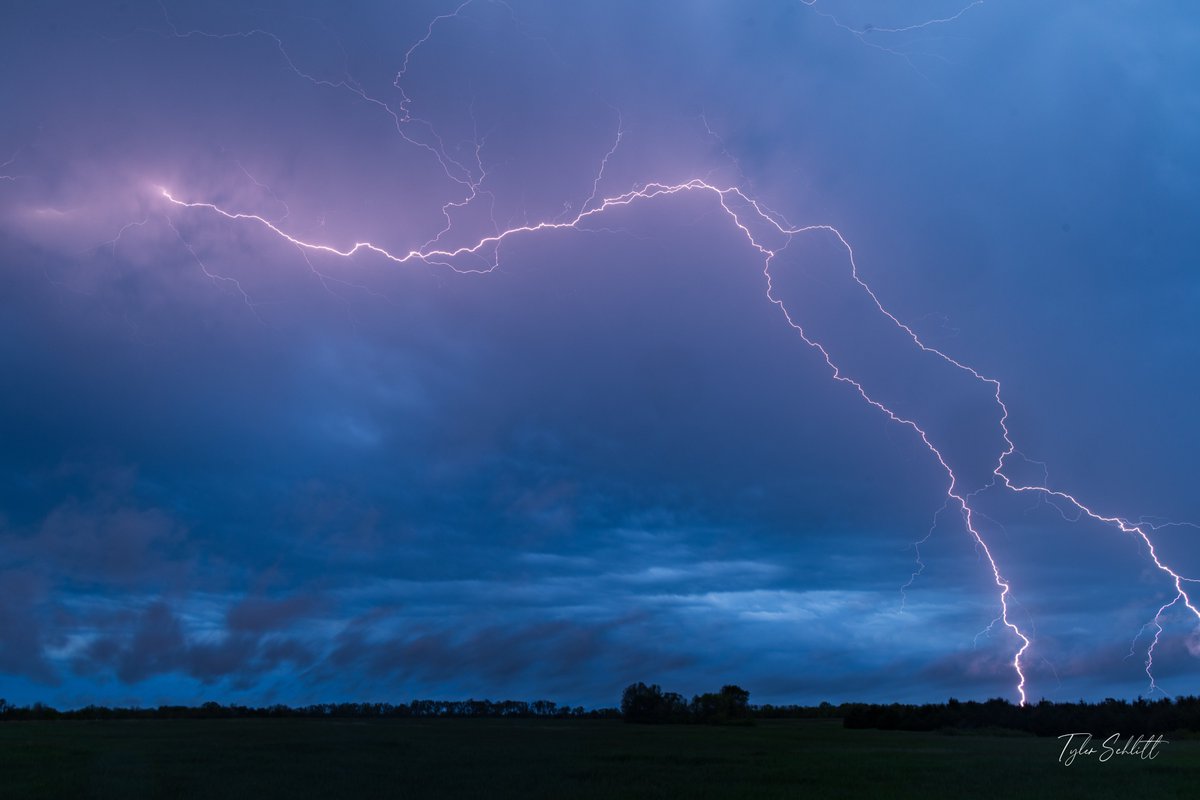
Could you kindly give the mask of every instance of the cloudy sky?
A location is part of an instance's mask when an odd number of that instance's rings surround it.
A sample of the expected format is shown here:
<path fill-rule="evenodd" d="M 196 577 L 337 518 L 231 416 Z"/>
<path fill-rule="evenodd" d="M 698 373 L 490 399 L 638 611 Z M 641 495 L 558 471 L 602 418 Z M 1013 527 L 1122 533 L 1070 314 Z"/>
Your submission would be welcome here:
<path fill-rule="evenodd" d="M 17 2 L 6 8 L 0 52 L 0 695 L 16 703 L 288 702 L 509 697 L 611 706 L 635 679 L 689 694 L 738 682 L 759 702 L 1019 697 L 1012 661 L 1022 641 L 1001 619 L 1000 589 L 949 488 L 949 467 L 1010 593 L 1008 621 L 1032 642 L 1021 658 L 1030 698 L 1131 697 L 1152 691 L 1145 664 L 1159 608 L 1178 596 L 1169 573 L 1200 578 L 1200 528 L 1163 523 L 1199 521 L 1196 399 L 1200 390 L 1200 182 L 1200 20 L 1189 2 L 780 0 L 299 2 Z M 1200 631 L 1182 599 L 1162 613 L 1153 676 L 1169 695 L 1199 690 Z M 1006 445 L 994 387 L 917 346 L 854 280 L 853 267 L 881 304 L 926 344 L 1000 382 L 1015 450 L 1002 471 L 1013 484 L 1065 490 L 1099 514 L 1141 524 L 1165 568 L 1158 568 L 1140 535 L 1091 520 L 1061 497 L 1006 490 L 993 472 Z M 875 401 L 922 428 L 945 467 L 913 428 L 872 407 L 809 340 Z M 604 200 L 692 182 L 691 188 L 604 208 Z"/>

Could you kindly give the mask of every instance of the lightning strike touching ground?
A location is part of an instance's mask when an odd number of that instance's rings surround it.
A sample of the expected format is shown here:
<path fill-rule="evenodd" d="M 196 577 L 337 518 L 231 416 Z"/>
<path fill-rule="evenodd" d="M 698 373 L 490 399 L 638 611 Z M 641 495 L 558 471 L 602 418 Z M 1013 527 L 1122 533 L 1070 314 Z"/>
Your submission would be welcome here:
<path fill-rule="evenodd" d="M 1145 530 L 1115 517 L 1105 517 L 1091 510 L 1070 495 L 1045 487 L 1014 484 L 1004 472 L 1005 461 L 1015 450 L 1006 424 L 1009 410 L 1002 399 L 1000 381 L 986 376 L 935 348 L 925 345 L 910 328 L 888 312 L 868 285 L 859 276 L 852 247 L 836 229 L 825 225 L 794 227 L 784 224 L 736 187 L 719 188 L 700 179 L 673 185 L 649 183 L 642 188 L 603 199 L 596 208 L 580 211 L 573 219 L 562 222 L 543 222 L 511 228 L 454 249 L 411 250 L 397 254 L 370 242 L 360 240 L 347 248 L 305 241 L 291 235 L 261 215 L 228 211 L 208 202 L 179 199 L 164 188 L 161 195 L 177 207 L 211 211 L 232 221 L 254 222 L 299 248 L 348 258 L 362 252 L 372 252 L 398 264 L 420 261 L 445 265 L 457 273 L 489 273 L 500 264 L 496 259 L 484 268 L 454 266 L 455 261 L 494 249 L 507 238 L 550 230 L 577 229 L 580 223 L 616 207 L 685 193 L 698 192 L 714 195 L 731 222 L 762 257 L 767 300 L 779 308 L 787 322 L 807 345 L 820 353 L 836 380 L 849 385 L 864 401 L 896 423 L 912 430 L 945 471 L 948 481 L 946 496 L 961 511 L 967 532 L 982 551 L 998 593 L 1000 620 L 1019 643 L 1010 662 L 1017 677 L 1015 689 L 1022 705 L 1027 699 L 1023 658 L 1033 643 L 1013 619 L 1010 606 L 1012 590 L 975 523 L 975 512 L 950 465 L 924 429 L 914 421 L 900 416 L 871 396 L 858 380 L 843 373 L 824 345 L 809 337 L 801 323 L 794 319 L 782 301 L 775 297 L 770 266 L 781 248 L 771 249 L 753 236 L 749 224 L 764 224 L 788 238 L 822 230 L 836 237 L 845 249 L 855 282 L 868 294 L 878 309 L 909 336 L 917 347 L 970 374 L 973 378 L 992 387 L 1000 414 L 999 423 L 1007 448 L 999 455 L 993 474 L 1014 492 L 1035 492 L 1066 500 L 1087 516 L 1138 536 L 1144 541 L 1157 568 L 1172 579 L 1180 598 L 1200 621 L 1200 613 L 1182 586 L 1185 579 L 1160 561 Z M 743 218 L 730 206 L 733 200 L 753 211 L 753 223 Z"/>

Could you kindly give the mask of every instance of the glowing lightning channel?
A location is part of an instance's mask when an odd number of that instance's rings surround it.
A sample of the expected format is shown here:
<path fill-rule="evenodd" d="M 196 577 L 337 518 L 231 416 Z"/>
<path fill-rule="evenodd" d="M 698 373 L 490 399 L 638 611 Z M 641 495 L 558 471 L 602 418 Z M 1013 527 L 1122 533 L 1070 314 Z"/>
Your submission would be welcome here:
<path fill-rule="evenodd" d="M 443 139 L 430 121 L 413 116 L 410 107 L 413 101 L 403 86 L 414 55 L 431 39 L 440 22 L 461 18 L 465 10 L 479 0 L 464 0 L 451 12 L 437 16 L 427 26 L 426 33 L 406 50 L 402 63 L 393 80 L 393 85 L 402 98 L 395 109 L 388 102 L 370 94 L 348 74 L 338 80 L 320 78 L 301 68 L 289 52 L 279 34 L 260 28 L 222 33 L 217 33 L 199 29 L 181 30 L 172 19 L 163 0 L 158 1 L 166 25 L 174 38 L 241 39 L 264 38 L 272 41 L 288 69 L 297 76 L 318 87 L 347 91 L 386 114 L 402 140 L 426 151 L 435 158 L 446 178 L 460 187 L 464 193 L 461 199 L 447 201 L 440 209 L 446 225 L 421 247 L 428 248 L 438 243 L 453 227 L 452 213 L 471 205 L 477 198 L 486 197 L 489 202 L 489 216 L 497 233 L 501 230 L 495 220 L 495 195 L 482 187 L 488 176 L 481 154 L 487 138 L 480 135 L 472 106 L 471 113 L 474 129 L 474 170 L 449 154 Z M 515 12 L 505 0 L 481 0 L 505 9 L 517 28 L 522 28 Z M 406 130 L 413 125 L 425 130 L 434 143 L 415 138 Z M 593 201 L 607 161 L 606 156 L 593 186 L 593 193 L 588 202 Z M 620 142 L 623 132 L 618 111 L 618 132 L 611 156 Z M 529 38 L 541 41 L 549 47 L 545 41 L 526 33 Z M 261 186 L 255 178 L 246 173 L 253 182 Z"/>
<path fill-rule="evenodd" d="M 449 157 L 440 138 L 429 123 L 413 118 L 408 110 L 412 102 L 402 85 L 415 51 L 430 40 L 438 23 L 458 16 L 475 0 L 465 0 L 454 11 L 432 19 L 423 37 L 407 50 L 394 82 L 402 97 L 397 110 L 367 94 L 352 80 L 330 81 L 315 78 L 296 67 L 277 35 L 261 30 L 231 34 L 214 34 L 198 31 L 181 32 L 167 19 L 175 37 L 203 36 L 213 38 L 264 36 L 273 40 L 293 73 L 317 85 L 345 89 L 388 112 L 403 139 L 434 154 L 450 180 L 466 188 L 465 199 L 442 206 L 448 227 L 421 247 L 396 253 L 366 240 L 347 247 L 307 241 L 290 234 L 277 222 L 256 214 L 227 210 L 209 202 L 180 199 L 164 187 L 160 195 L 180 208 L 210 211 L 231 221 L 258 224 L 301 251 L 350 258 L 366 250 L 399 265 L 414 261 L 444 266 L 460 274 L 486 274 L 499 267 L 499 245 L 510 237 L 552 230 L 594 230 L 584 224 L 608 211 L 636 203 L 691 193 L 706 193 L 714 196 L 729 219 L 762 258 L 767 300 L 778 307 L 786 320 L 806 344 L 820 353 L 835 380 L 851 386 L 865 402 L 899 425 L 910 428 L 940 464 L 947 477 L 946 499 L 939 514 L 952 504 L 960 511 L 966 530 L 987 561 L 998 596 L 1000 614 L 986 630 L 1001 622 L 1019 642 L 1010 662 L 1017 677 L 1016 691 L 1022 705 L 1027 702 L 1024 658 L 1033 642 L 1011 618 L 1012 589 L 976 524 L 977 513 L 970 501 L 988 486 L 968 493 L 959 488 L 957 475 L 923 428 L 872 397 L 858 380 L 844 373 L 823 344 L 810 336 L 774 292 L 771 263 L 795 236 L 819 231 L 835 236 L 847 253 L 852 278 L 871 299 L 877 309 L 909 337 L 917 347 L 989 386 L 998 410 L 1004 446 L 997 459 L 992 483 L 1018 493 L 1034 493 L 1043 499 L 1064 501 L 1085 516 L 1142 539 L 1157 569 L 1172 579 L 1176 592 L 1174 599 L 1159 609 L 1151 623 L 1157 631 L 1147 654 L 1146 669 L 1154 689 L 1153 654 L 1162 632 L 1162 615 L 1180 600 L 1200 621 L 1200 613 L 1184 586 L 1198 581 L 1178 574 L 1159 558 L 1148 533 L 1173 523 L 1132 522 L 1095 511 L 1070 494 L 1051 488 L 1045 478 L 1041 484 L 1017 484 L 1004 472 L 1009 458 L 1017 452 L 1008 427 L 1009 410 L 1002 398 L 1001 383 L 935 348 L 925 344 L 910 327 L 888 311 L 858 271 L 853 248 L 837 229 L 826 224 L 795 227 L 737 187 L 721 188 L 699 177 L 676 185 L 650 182 L 623 193 L 596 200 L 606 164 L 620 143 L 623 130 L 619 115 L 616 142 L 601 163 L 589 197 L 572 218 L 536 222 L 503 229 L 456 248 L 438 244 L 451 225 L 450 210 L 468 204 L 479 195 L 486 175 L 481 154 L 484 141 L 476 131 L 474 170 Z M 976 0 L 953 16 L 895 28 L 851 28 L 819 9 L 866 44 L 893 52 L 865 39 L 870 32 L 899 33 L 950 23 L 984 1 Z M 767 225 L 786 239 L 784 245 L 774 250 L 754 236 L 750 225 Z M 440 146 L 412 139 L 403 130 L 410 122 L 425 126 Z M 253 311 L 254 307 L 236 280 L 211 273 L 180 234 L 180 239 L 210 279 L 233 282 Z M 484 266 L 461 266 L 466 259 L 483 259 Z M 817 0 L 801 0 L 805 5 L 814 6 Z M 487 0 L 507 7 L 504 0 Z M 919 568 L 905 588 L 921 573 Z"/>
<path fill-rule="evenodd" d="M 789 226 L 737 187 L 719 188 L 698 178 L 679 184 L 650 183 L 641 188 L 603 199 L 596 207 L 582 210 L 570 221 L 546 221 L 514 227 L 480 239 L 474 244 L 451 249 L 414 249 L 398 254 L 367 241 L 360 241 L 347 248 L 305 241 L 288 233 L 267 218 L 254 214 L 228 211 L 212 203 L 179 199 L 166 189 L 161 190 L 162 197 L 183 208 L 208 210 L 233 221 L 249 221 L 264 227 L 298 248 L 348 258 L 362 251 L 372 252 L 400 265 L 412 261 L 442 264 L 459 273 L 488 273 L 498 266 L 496 259 L 485 269 L 461 269 L 450 262 L 489 251 L 512 236 L 549 230 L 578 229 L 581 222 L 610 210 L 637 202 L 692 192 L 713 194 L 729 218 L 751 246 L 762 255 L 767 300 L 779 308 L 788 323 L 807 345 L 819 352 L 836 380 L 852 387 L 863 400 L 896 423 L 911 429 L 940 464 L 948 478 L 947 499 L 960 509 L 966 529 L 987 560 L 995 585 L 999 590 L 1000 620 L 1021 643 L 1011 662 L 1018 677 L 1016 690 L 1023 705 L 1026 701 L 1026 677 L 1022 669 L 1022 658 L 1032 643 L 1010 616 L 1011 585 L 1003 576 L 991 551 L 974 522 L 975 513 L 965 493 L 959 489 L 957 475 L 925 430 L 914 421 L 899 415 L 869 394 L 861 382 L 845 374 L 824 345 L 809 335 L 774 292 L 771 264 L 782 248 L 775 251 L 758 240 L 731 203 L 752 209 L 755 222 L 767 224 L 790 241 L 794 237 L 809 232 L 824 232 L 835 236 L 847 252 L 852 268 L 854 264 L 853 248 L 837 229 L 829 225 Z M 935 350 L 924 346 L 910 329 L 885 310 L 869 287 L 862 281 L 854 266 L 853 277 L 870 295 L 880 310 L 910 334 L 924 350 L 934 352 L 980 379 L 993 382 Z"/>

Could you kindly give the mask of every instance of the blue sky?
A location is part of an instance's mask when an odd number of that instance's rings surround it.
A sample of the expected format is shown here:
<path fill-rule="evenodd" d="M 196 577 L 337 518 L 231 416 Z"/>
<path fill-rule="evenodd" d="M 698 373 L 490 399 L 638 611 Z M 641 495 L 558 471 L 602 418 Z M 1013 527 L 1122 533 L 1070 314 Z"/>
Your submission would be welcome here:
<path fill-rule="evenodd" d="M 1005 441 L 991 387 L 916 347 L 853 280 L 847 250 L 825 229 L 785 237 L 746 209 L 750 197 L 790 226 L 833 225 L 852 247 L 859 277 L 925 343 L 1001 382 L 1015 451 L 1004 471 L 1014 481 L 1068 492 L 1099 513 L 1143 524 L 1163 564 L 1200 578 L 1199 528 L 1161 522 L 1199 522 L 1195 417 L 1200 347 L 1196 168 L 1200 167 L 1200 20 L 1187 3 L 879 2 L 500 2 L 404 3 L 19 3 L 0 38 L 0 327 L 0 590 L 0 694 L 17 703 L 398 701 L 418 697 L 546 697 L 571 704 L 609 705 L 636 679 L 690 694 L 737 682 L 758 702 L 1018 697 L 1012 659 L 1021 642 L 1003 624 L 989 562 L 946 493 L 948 475 L 914 431 L 867 404 L 788 323 L 789 316 L 873 397 L 922 427 L 972 495 L 973 521 L 1011 589 L 1010 619 L 1032 642 L 1022 662 L 1030 698 L 1131 697 L 1151 691 L 1145 663 L 1157 610 L 1177 593 L 1139 536 L 1085 518 L 1060 498 L 987 486 Z M 607 198 L 696 180 L 743 193 L 724 196 L 757 242 L 777 253 L 768 266 L 711 191 L 682 191 L 591 214 L 572 228 L 513 234 L 474 255 L 393 261 L 366 249 L 346 258 L 286 240 L 346 250 L 363 241 L 394 254 L 471 246 L 500 230 L 571 219 Z M 1198 619 L 1180 601 L 1164 613 L 1153 673 L 1163 692 L 1194 693 L 1200 673 Z"/>

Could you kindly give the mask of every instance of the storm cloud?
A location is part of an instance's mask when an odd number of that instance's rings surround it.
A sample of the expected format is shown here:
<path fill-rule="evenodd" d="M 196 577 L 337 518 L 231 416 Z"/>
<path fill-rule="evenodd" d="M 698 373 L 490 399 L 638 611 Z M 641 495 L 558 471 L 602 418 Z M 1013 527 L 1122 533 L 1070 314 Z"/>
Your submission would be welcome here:
<path fill-rule="evenodd" d="M 768 296 L 762 258 L 711 192 L 683 192 L 604 211 L 574 227 L 515 235 L 475 256 L 395 262 L 367 248 L 349 257 L 297 247 L 268 227 L 342 252 L 367 241 L 392 253 L 469 246 L 497 230 L 564 219 L 649 183 L 736 186 L 794 225 L 836 225 L 877 297 L 926 342 L 1002 381 L 1016 443 L 1012 468 L 1129 519 L 1200 521 L 1194 407 L 1200 380 L 1197 169 L 1200 165 L 1200 26 L 1185 5 L 982 3 L 943 25 L 884 32 L 961 11 L 957 3 L 591 2 L 351 3 L 71 3 L 16 3 L 0 39 L 0 370 L 0 688 L 10 703 L 296 702 L 490 696 L 609 706 L 637 679 L 691 694 L 736 681 L 759 703 L 1013 696 L 1012 651 L 986 562 L 946 498 L 946 473 L 918 437 L 841 384 Z M 1060 501 L 988 489 L 1003 441 L 992 389 L 913 345 L 852 279 L 850 253 L 824 228 L 774 244 L 772 296 L 877 398 L 926 427 L 977 502 L 979 524 L 1013 589 L 1014 616 L 1035 640 L 1027 664 L 1031 696 L 1064 699 L 1145 693 L 1146 625 L 1175 592 L 1137 538 L 1085 520 Z M 1195 619 L 1176 606 L 1165 618 L 1156 676 L 1169 693 L 1191 693 L 1200 677 Z M 1163 560 L 1200 577 L 1195 527 L 1171 526 L 1153 532 Z M 261 218 L 240 220 L 168 202 L 170 196 Z"/>

